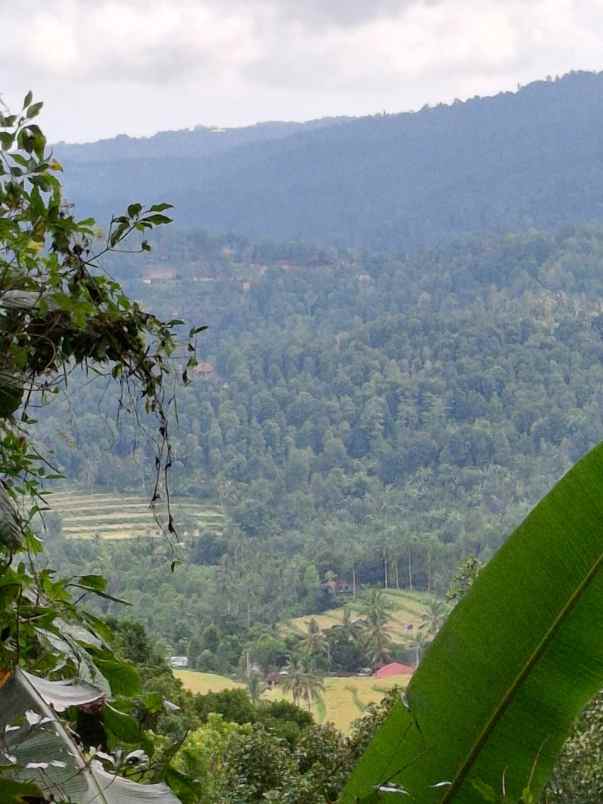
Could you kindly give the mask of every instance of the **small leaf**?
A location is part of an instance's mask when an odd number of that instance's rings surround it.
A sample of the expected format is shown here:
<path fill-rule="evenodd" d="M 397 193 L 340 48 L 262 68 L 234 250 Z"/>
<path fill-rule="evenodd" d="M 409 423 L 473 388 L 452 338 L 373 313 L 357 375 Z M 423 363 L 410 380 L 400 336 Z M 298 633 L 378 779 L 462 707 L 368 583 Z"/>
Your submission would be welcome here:
<path fill-rule="evenodd" d="M 112 595 L 94 587 L 88 586 L 84 584 L 73 583 L 69 585 L 81 589 L 86 592 L 92 593 L 98 596 L 111 601 L 119 603 L 123 605 L 130 606 L 131 604 L 130 602 Z"/>
<path fill-rule="evenodd" d="M 2 150 L 7 151 L 13 146 L 15 137 L 14 134 L 10 134 L 9 132 L 0 132 L 0 143 Z"/>
<path fill-rule="evenodd" d="M 160 214 L 153 214 L 144 217 L 143 221 L 156 225 L 168 224 L 172 222 L 172 219 L 167 216 Z"/>
<path fill-rule="evenodd" d="M 26 109 L 32 102 L 33 98 L 33 94 L 31 90 L 29 91 L 28 91 L 24 99 L 23 104 L 23 109 Z"/>
<path fill-rule="evenodd" d="M 98 575 L 86 575 L 78 577 L 79 583 L 96 591 L 105 591 L 107 587 L 107 580 L 104 576 Z"/>
<path fill-rule="evenodd" d="M 136 719 L 131 716 L 116 709 L 107 703 L 104 707 L 103 712 L 103 723 L 106 729 L 119 740 L 128 743 L 136 743 L 140 737 L 140 727 Z"/>
<path fill-rule="evenodd" d="M 39 102 L 29 106 L 26 115 L 29 120 L 30 119 L 38 115 L 43 106 L 43 102 Z"/>

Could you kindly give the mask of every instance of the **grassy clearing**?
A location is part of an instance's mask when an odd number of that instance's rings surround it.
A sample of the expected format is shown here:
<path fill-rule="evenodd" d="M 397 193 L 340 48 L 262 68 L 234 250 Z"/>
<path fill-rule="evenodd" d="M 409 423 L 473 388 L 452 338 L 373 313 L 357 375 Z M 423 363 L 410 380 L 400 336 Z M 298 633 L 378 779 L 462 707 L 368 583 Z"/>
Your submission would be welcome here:
<path fill-rule="evenodd" d="M 246 686 L 241 683 L 224 676 L 187 670 L 174 670 L 174 675 L 183 683 L 184 687 L 192 692 L 202 694 L 206 694 L 210 692 L 219 692 L 226 689 L 244 688 Z"/>
<path fill-rule="evenodd" d="M 325 723 L 332 722 L 342 733 L 349 733 L 352 723 L 360 717 L 368 705 L 372 703 L 377 703 L 383 699 L 385 692 L 397 686 L 405 688 L 410 677 L 402 675 L 385 679 L 376 679 L 372 677 L 355 676 L 351 677 L 328 677 L 324 679 L 325 689 L 323 695 L 323 702 L 313 705 L 311 710 L 317 721 Z M 264 693 L 263 700 L 278 700 L 282 699 L 291 700 L 289 696 L 277 687 Z"/>
<path fill-rule="evenodd" d="M 50 495 L 50 505 L 61 517 L 64 532 L 67 537 L 88 539 L 98 537 L 105 539 L 123 539 L 150 536 L 158 536 L 161 532 L 149 503 L 149 499 L 143 495 L 94 493 L 86 493 L 79 491 L 58 491 Z M 220 533 L 223 529 L 224 521 L 223 512 L 218 506 L 197 503 L 189 498 L 177 498 L 172 498 L 172 512 L 177 526 L 184 532 L 192 527 L 194 532 L 209 530 Z M 167 517 L 165 511 L 158 511 L 159 519 L 162 524 L 167 525 Z"/>
<path fill-rule="evenodd" d="M 426 604 L 430 598 L 429 594 L 418 592 L 408 592 L 404 590 L 383 590 L 394 606 L 388 622 L 393 641 L 403 641 L 409 634 L 413 634 L 421 623 Z M 283 626 L 284 630 L 302 635 L 306 633 L 311 619 L 315 619 L 322 631 L 342 623 L 344 610 L 340 607 L 315 615 L 308 615 L 290 620 Z"/>
<path fill-rule="evenodd" d="M 331 722 L 344 733 L 348 733 L 354 720 L 358 719 L 369 704 L 379 702 L 389 690 L 396 686 L 405 687 L 410 676 L 400 676 L 384 679 L 376 679 L 372 677 L 354 676 L 352 677 L 328 677 L 324 679 L 325 689 L 322 701 L 312 706 L 311 710 L 317 722 L 324 723 Z M 175 670 L 174 675 L 182 681 L 186 689 L 199 693 L 215 692 L 225 689 L 241 688 L 245 685 L 222 676 L 185 670 Z M 291 700 L 290 696 L 277 687 L 264 692 L 262 700 Z"/>

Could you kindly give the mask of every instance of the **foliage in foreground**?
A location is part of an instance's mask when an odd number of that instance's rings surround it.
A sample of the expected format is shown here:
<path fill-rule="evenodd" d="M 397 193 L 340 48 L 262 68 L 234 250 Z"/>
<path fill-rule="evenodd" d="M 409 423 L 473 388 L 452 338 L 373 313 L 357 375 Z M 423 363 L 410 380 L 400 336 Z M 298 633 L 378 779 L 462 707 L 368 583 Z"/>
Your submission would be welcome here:
<path fill-rule="evenodd" d="M 155 747 L 130 712 L 132 697 L 142 692 L 137 667 L 115 657 L 110 628 L 80 605 L 88 594 L 111 600 L 104 577 L 90 574 L 58 579 L 52 569 L 37 570 L 32 559 L 43 547 L 32 527 L 33 517 L 44 510 L 43 482 L 50 477 L 48 461 L 34 449 L 29 434 L 31 404 L 56 393 L 75 367 L 88 369 L 120 381 L 125 405 L 158 417 L 158 446 L 154 500 L 164 492 L 171 457 L 166 396 L 171 357 L 175 348 L 174 321 L 165 323 L 129 299 L 116 281 L 98 271 L 98 259 L 119 247 L 128 236 L 171 222 L 164 212 L 169 205 L 159 204 L 145 209 L 141 203 L 130 204 L 126 214 L 112 219 L 105 242 L 98 246 L 98 234 L 93 219 L 77 220 L 64 200 L 58 174 L 62 168 L 47 151 L 45 135 L 34 121 L 42 106 L 28 92 L 20 115 L 0 114 L 0 686 L 25 678 L 19 669 L 28 669 L 44 680 L 77 679 L 95 686 L 99 703 L 91 742 L 84 741 L 85 729 L 80 728 L 81 751 L 92 751 L 87 757 L 69 752 L 94 787 L 105 770 L 93 768 L 92 758 L 108 762 L 109 780 L 129 769 L 117 758 L 134 747 L 145 754 L 144 770 Z M 10 739 L 0 744 L 0 774 L 16 781 L 34 782 L 56 801 L 65 797 L 60 791 L 72 780 L 60 778 L 62 765 L 53 766 L 54 780 L 48 781 L 49 766 L 42 754 L 25 762 L 17 749 L 9 750 Z M 81 726 L 86 714 L 69 707 L 63 719 L 73 728 Z M 60 724 L 49 728 L 49 740 L 68 742 L 68 737 Z M 150 767 L 145 775 L 137 764 L 137 780 L 162 774 L 164 768 Z M 142 707 L 160 711 L 163 702 L 142 697 Z M 157 800 L 174 801 L 169 791 Z M 8 723 L 6 736 L 18 728 Z M 143 239 L 138 250 L 150 248 Z M 137 788 L 141 800 L 146 800 L 142 788 Z M 170 517 L 168 530 L 175 533 Z M 18 801 L 18 788 L 11 795 Z"/>
<path fill-rule="evenodd" d="M 551 774 L 554 762 L 578 714 L 603 683 L 603 647 L 600 639 L 603 599 L 603 445 L 581 460 L 532 512 L 486 568 L 482 570 L 433 643 L 403 697 L 374 738 L 344 791 L 342 802 L 387 800 L 405 790 L 420 804 L 460 801 L 472 804 L 501 797 L 514 802 L 538 797 Z"/>

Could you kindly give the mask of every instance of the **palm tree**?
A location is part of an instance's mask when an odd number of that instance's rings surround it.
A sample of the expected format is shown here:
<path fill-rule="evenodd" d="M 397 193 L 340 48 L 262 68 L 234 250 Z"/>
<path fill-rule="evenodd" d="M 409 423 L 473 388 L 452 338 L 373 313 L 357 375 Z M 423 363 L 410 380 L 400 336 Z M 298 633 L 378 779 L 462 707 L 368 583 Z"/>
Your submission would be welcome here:
<path fill-rule="evenodd" d="M 384 592 L 379 589 L 370 589 L 353 607 L 363 616 L 370 625 L 385 625 L 388 621 L 393 610 L 394 606 L 390 599 Z"/>
<path fill-rule="evenodd" d="M 371 665 L 375 666 L 385 664 L 391 659 L 392 641 L 387 626 L 379 624 L 367 624 L 365 633 L 364 648 Z"/>
<path fill-rule="evenodd" d="M 326 655 L 327 659 L 330 660 L 330 651 L 328 642 L 325 635 L 321 630 L 319 625 L 315 618 L 311 618 L 307 626 L 307 632 L 300 644 L 303 653 L 311 660 L 321 655 Z"/>
<path fill-rule="evenodd" d="M 363 630 L 364 634 L 364 647 L 371 664 L 375 665 L 387 662 L 391 655 L 392 642 L 388 625 L 389 619 L 394 607 L 390 599 L 380 589 L 371 589 L 357 605 L 358 609 L 364 616 Z"/>
<path fill-rule="evenodd" d="M 415 651 L 415 664 L 418 668 L 424 652 L 430 643 L 430 641 L 426 637 L 421 631 L 417 630 L 415 634 L 414 639 L 411 644 L 411 647 L 414 647 Z"/>
<path fill-rule="evenodd" d="M 349 642 L 357 642 L 362 630 L 362 625 L 359 619 L 353 619 L 352 611 L 349 606 L 344 606 L 342 613 L 342 623 L 332 626 L 332 630 L 340 631 Z"/>
<path fill-rule="evenodd" d="M 449 606 L 443 601 L 433 598 L 428 603 L 425 610 L 422 615 L 419 627 L 427 639 L 431 639 L 435 637 L 447 618 L 449 611 Z"/>
<path fill-rule="evenodd" d="M 303 701 L 304 705 L 310 710 L 312 703 L 320 701 L 324 690 L 324 683 L 321 677 L 317 675 L 308 667 L 307 662 L 302 658 L 296 658 L 292 657 L 285 668 L 286 674 L 282 677 L 281 686 L 284 692 L 289 692 L 292 696 L 294 704 L 298 705 Z"/>

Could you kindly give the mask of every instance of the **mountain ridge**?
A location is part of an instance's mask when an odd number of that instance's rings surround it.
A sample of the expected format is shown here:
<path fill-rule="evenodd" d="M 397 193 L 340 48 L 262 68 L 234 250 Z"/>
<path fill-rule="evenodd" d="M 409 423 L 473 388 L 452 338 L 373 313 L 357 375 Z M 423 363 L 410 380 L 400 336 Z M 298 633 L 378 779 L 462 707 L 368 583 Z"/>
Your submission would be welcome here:
<path fill-rule="evenodd" d="M 115 136 L 82 143 L 56 142 L 53 146 L 54 152 L 62 158 L 80 162 L 106 161 L 108 157 L 120 159 L 160 158 L 170 154 L 169 146 L 184 148 L 188 156 L 199 157 L 221 152 L 230 148 L 258 141 L 269 141 L 286 137 L 299 132 L 338 124 L 353 119 L 345 116 L 314 119 L 302 122 L 290 121 L 261 121 L 251 125 L 236 127 L 209 126 L 198 124 L 191 128 L 162 130 L 148 136 L 135 137 L 122 133 Z"/>
<path fill-rule="evenodd" d="M 597 222 L 603 214 L 603 146 L 597 133 L 603 126 L 603 73 L 573 72 L 560 79 L 534 82 L 517 91 L 427 108 L 417 112 L 354 119 L 292 130 L 284 137 L 235 143 L 224 151 L 195 158 L 180 152 L 157 159 L 145 157 L 115 160 L 71 161 L 67 151 L 68 191 L 79 206 L 104 219 L 135 197 L 171 200 L 175 205 L 178 225 L 204 227 L 213 232 L 236 232 L 256 239 L 295 240 L 392 251 L 412 251 L 483 231 L 525 230 L 534 227 L 548 229 L 566 223 Z"/>

